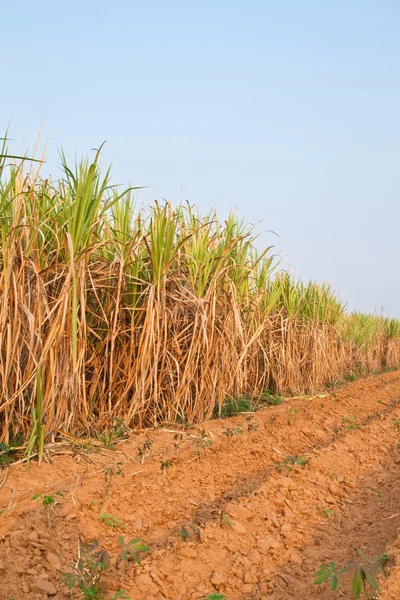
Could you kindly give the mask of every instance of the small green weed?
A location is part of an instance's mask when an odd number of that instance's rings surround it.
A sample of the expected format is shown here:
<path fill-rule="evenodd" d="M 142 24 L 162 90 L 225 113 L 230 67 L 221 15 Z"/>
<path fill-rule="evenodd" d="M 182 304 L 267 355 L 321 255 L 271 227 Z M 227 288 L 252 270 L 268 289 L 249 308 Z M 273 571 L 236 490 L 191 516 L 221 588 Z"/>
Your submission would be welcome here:
<path fill-rule="evenodd" d="M 228 527 L 232 527 L 234 524 L 229 515 L 227 514 L 223 514 L 221 518 L 222 523 L 228 526 Z"/>
<path fill-rule="evenodd" d="M 345 381 L 348 382 L 352 382 L 356 381 L 357 377 L 358 376 L 354 373 L 352 372 L 345 374 Z"/>
<path fill-rule="evenodd" d="M 293 467 L 298 466 L 303 467 L 307 465 L 310 461 L 310 459 L 308 458 L 303 454 L 297 457 L 293 455 L 288 456 L 279 466 L 278 469 L 281 471 L 287 469 L 291 470 Z"/>
<path fill-rule="evenodd" d="M 126 561 L 130 558 L 133 558 L 136 563 L 141 567 L 141 562 L 138 553 L 141 552 L 149 552 L 150 548 L 141 542 L 140 538 L 135 538 L 126 543 L 122 536 L 118 536 L 118 541 L 122 549 L 121 556 L 122 560 Z"/>
<path fill-rule="evenodd" d="M 330 582 L 332 591 L 337 591 L 339 584 L 339 576 L 344 573 L 354 570 L 354 575 L 352 581 L 352 592 L 355 599 L 358 600 L 363 592 L 366 598 L 371 598 L 368 592 L 368 588 L 370 587 L 379 593 L 380 589 L 377 581 L 372 573 L 384 574 L 382 566 L 382 557 L 376 557 L 374 561 L 370 559 L 358 548 L 356 549 L 362 561 L 349 562 L 345 567 L 338 570 L 335 563 L 331 562 L 327 565 L 321 565 L 320 569 L 316 572 L 316 578 L 314 582 L 317 586 L 326 582 Z"/>
<path fill-rule="evenodd" d="M 175 450 L 176 454 L 178 454 L 180 446 L 184 438 L 184 437 L 183 433 L 178 433 L 176 434 L 175 434 L 173 439 L 173 443 Z"/>
<path fill-rule="evenodd" d="M 169 459 L 170 460 L 161 461 L 160 466 L 161 466 L 161 470 L 165 476 L 166 475 L 169 468 L 173 465 L 173 461 Z"/>
<path fill-rule="evenodd" d="M 371 488 L 371 491 L 375 492 L 379 498 L 382 498 L 382 493 L 379 489 L 375 488 Z"/>
<path fill-rule="evenodd" d="M 237 435 L 241 435 L 243 432 L 243 428 L 242 430 L 241 426 L 238 426 L 234 428 L 230 428 L 224 427 L 223 435 L 227 437 L 228 438 L 230 438 Z"/>
<path fill-rule="evenodd" d="M 204 600 L 223 600 L 225 599 L 225 595 L 224 594 L 212 593 L 205 597 Z"/>
<path fill-rule="evenodd" d="M 194 447 L 197 458 L 200 456 L 200 450 L 204 449 L 213 445 L 214 441 L 208 432 L 202 429 L 195 434 L 197 435 L 192 436 L 192 446 Z"/>
<path fill-rule="evenodd" d="M 396 418 L 393 418 L 393 421 L 396 428 L 400 429 L 400 419 Z"/>
<path fill-rule="evenodd" d="M 86 600 L 104 600 L 103 592 L 100 586 L 100 580 L 103 574 L 110 565 L 110 557 L 108 553 L 104 548 L 100 547 L 97 540 L 93 540 L 92 542 L 79 548 L 79 554 L 78 559 L 73 568 L 73 573 L 63 573 L 63 581 L 71 591 L 74 587 L 79 591 L 81 596 Z M 130 600 L 125 591 L 122 590 L 115 593 L 111 600 Z"/>
<path fill-rule="evenodd" d="M 118 462 L 116 463 L 109 463 L 105 469 L 104 468 L 104 473 L 105 481 L 107 486 L 107 490 L 111 488 L 113 479 L 115 476 L 119 476 L 124 477 L 124 473 L 122 469 L 121 468 L 122 462 Z"/>
<path fill-rule="evenodd" d="M 16 461 L 18 457 L 18 451 L 21 451 L 24 447 L 24 435 L 20 433 L 10 440 L 9 444 L 0 443 L 0 467 L 9 465 Z"/>
<path fill-rule="evenodd" d="M 117 528 L 121 529 L 125 529 L 125 526 L 123 525 L 123 521 L 117 518 L 106 513 L 101 513 L 99 517 L 100 522 L 113 529 Z"/>
<path fill-rule="evenodd" d="M 259 423 L 254 421 L 251 421 L 252 417 L 253 416 L 249 416 L 247 420 L 250 421 L 247 426 L 247 431 L 250 432 L 248 433 L 257 431 L 259 428 Z"/>
<path fill-rule="evenodd" d="M 55 496 L 63 498 L 63 494 L 61 492 L 57 492 L 53 495 L 44 495 L 43 498 L 40 494 L 36 494 L 30 498 L 34 501 L 42 497 L 42 505 L 45 512 L 48 518 L 49 524 L 52 524 L 55 516 L 55 507 L 57 503 Z"/>
<path fill-rule="evenodd" d="M 381 568 L 385 568 L 390 559 L 388 554 L 387 553 L 383 553 L 385 554 L 376 557 L 377 562 L 383 567 Z"/>
<path fill-rule="evenodd" d="M 13 463 L 16 459 L 11 447 L 9 445 L 2 443 L 0 443 L 0 466 L 6 466 Z"/>
<path fill-rule="evenodd" d="M 244 395 L 244 396 L 238 398 L 226 399 L 221 406 L 215 406 L 213 418 L 224 418 L 231 417 L 244 412 L 256 412 L 266 407 L 281 405 L 284 401 L 281 397 L 271 394 L 268 390 L 264 390 L 261 396 Z"/>
<path fill-rule="evenodd" d="M 359 424 L 356 419 L 357 418 L 352 415 L 345 415 L 347 416 L 343 416 L 341 422 L 343 427 L 349 431 L 353 431 L 358 429 L 360 428 L 360 424 Z"/>
<path fill-rule="evenodd" d="M 332 515 L 334 514 L 334 510 L 330 508 L 326 508 L 318 507 L 323 517 L 327 519 Z"/>
<path fill-rule="evenodd" d="M 148 436 L 141 446 L 138 446 L 138 454 L 141 460 L 141 463 L 144 464 L 145 460 L 146 457 L 150 456 L 152 444 L 153 444 L 153 440 L 149 437 Z"/>
<path fill-rule="evenodd" d="M 124 420 L 119 418 L 115 418 L 114 422 L 110 430 L 104 432 L 100 437 L 101 442 L 109 449 L 113 449 L 118 441 L 126 438 L 127 431 L 125 425 Z"/>
<path fill-rule="evenodd" d="M 286 410 L 286 415 L 288 424 L 292 423 L 296 421 L 299 410 L 291 407 L 288 407 Z"/>

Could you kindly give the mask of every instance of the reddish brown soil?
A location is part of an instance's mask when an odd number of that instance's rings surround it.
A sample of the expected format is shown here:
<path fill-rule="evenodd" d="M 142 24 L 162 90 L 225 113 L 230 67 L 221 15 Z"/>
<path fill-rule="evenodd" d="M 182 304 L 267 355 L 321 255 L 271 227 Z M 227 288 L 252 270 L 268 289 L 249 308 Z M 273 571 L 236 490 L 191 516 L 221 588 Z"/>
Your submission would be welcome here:
<path fill-rule="evenodd" d="M 49 454 L 49 463 L 12 466 L 0 491 L 0 575 L 0 600 L 42 599 L 49 596 L 37 588 L 39 580 L 53 584 L 57 591 L 51 598 L 80 598 L 78 591 L 69 592 L 60 572 L 72 572 L 79 544 L 96 538 L 114 559 L 101 581 L 108 599 L 123 588 L 132 600 L 159 599 L 187 600 L 200 599 L 214 592 L 225 594 L 226 600 L 252 599 L 301 600 L 317 597 L 328 600 L 339 597 L 326 586 L 314 586 L 315 572 L 322 562 L 333 561 L 339 566 L 357 558 L 356 547 L 372 557 L 387 552 L 391 555 L 386 577 L 381 580 L 383 600 L 400 599 L 400 451 L 400 421 L 400 375 L 398 371 L 354 382 L 331 391 L 324 398 L 296 399 L 256 413 L 205 423 L 202 427 L 213 441 L 211 445 L 196 443 L 201 428 L 186 429 L 182 440 L 174 438 L 178 427 L 136 434 L 110 451 L 84 454 L 60 447 L 61 456 Z M 121 533 L 126 540 L 139 537 L 152 549 L 142 557 L 142 567 L 121 561 L 117 538 Z M 34 494 L 48 495 L 61 491 L 53 518 L 50 523 L 39 499 L 31 500 Z M 112 529 L 98 519 L 102 512 L 122 520 L 124 529 Z M 142 465 L 137 450 L 148 436 L 152 439 L 151 453 Z M 104 470 L 119 463 L 125 477 L 116 474 L 107 487 Z M 304 466 L 288 463 L 288 468 L 280 467 L 288 457 L 305 455 L 309 462 Z M 348 575 L 341 582 L 342 598 L 351 598 Z M 161 463 L 172 459 L 172 465 L 163 472 Z M 234 435 L 226 436 L 228 427 Z"/>

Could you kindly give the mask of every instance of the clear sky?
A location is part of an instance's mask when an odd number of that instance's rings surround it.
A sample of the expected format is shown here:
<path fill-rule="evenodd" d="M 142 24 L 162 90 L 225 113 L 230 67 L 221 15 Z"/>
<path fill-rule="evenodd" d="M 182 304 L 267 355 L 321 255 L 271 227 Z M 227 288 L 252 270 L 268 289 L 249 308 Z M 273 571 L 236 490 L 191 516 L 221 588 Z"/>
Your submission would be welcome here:
<path fill-rule="evenodd" d="M 15 150 L 32 146 L 43 118 L 43 141 L 49 137 L 47 160 L 56 166 L 60 144 L 72 159 L 107 140 L 103 161 L 112 161 L 117 181 L 152 186 L 138 196 L 141 203 L 163 197 L 174 202 L 183 198 L 199 205 L 203 213 L 215 205 L 223 217 L 231 207 L 262 230 L 273 229 L 280 237 L 263 234 L 263 241 L 283 251 L 295 274 L 303 278 L 329 281 L 348 301 L 349 307 L 369 311 L 384 309 L 387 314 L 400 317 L 399 261 L 400 257 L 400 0 L 188 0 L 28 1 L 8 2 L 1 0 L 0 132 L 9 124 Z"/>

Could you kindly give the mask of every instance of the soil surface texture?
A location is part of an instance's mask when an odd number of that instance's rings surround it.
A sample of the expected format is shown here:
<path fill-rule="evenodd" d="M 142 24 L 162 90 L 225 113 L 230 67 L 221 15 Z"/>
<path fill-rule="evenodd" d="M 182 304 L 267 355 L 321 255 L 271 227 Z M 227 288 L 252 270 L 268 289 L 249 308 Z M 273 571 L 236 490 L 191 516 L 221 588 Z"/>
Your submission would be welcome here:
<path fill-rule="evenodd" d="M 321 565 L 334 562 L 338 569 L 353 561 L 362 561 L 357 548 L 372 560 L 387 553 L 383 575 L 377 575 L 382 600 L 400 600 L 400 371 L 395 371 L 349 383 L 312 398 L 288 399 L 281 405 L 185 428 L 175 425 L 135 433 L 109 450 L 97 444 L 86 450 L 86 441 L 66 438 L 62 444 L 53 444 L 42 465 L 21 463 L 0 470 L 0 600 L 30 600 L 82 598 L 78 585 L 90 577 L 106 599 L 129 597 L 133 600 L 194 600 L 221 593 L 227 600 L 352 599 L 352 571 L 339 576 L 339 588 L 332 592 L 329 582 L 315 586 L 315 574 Z M 150 551 L 139 552 L 140 566 L 129 552 L 129 541 L 139 539 Z M 107 564 L 99 579 L 100 566 L 92 560 Z M 65 573 L 75 586 L 69 591 Z M 121 558 L 125 546 L 127 561 Z M 371 599 L 375 590 L 368 588 Z"/>

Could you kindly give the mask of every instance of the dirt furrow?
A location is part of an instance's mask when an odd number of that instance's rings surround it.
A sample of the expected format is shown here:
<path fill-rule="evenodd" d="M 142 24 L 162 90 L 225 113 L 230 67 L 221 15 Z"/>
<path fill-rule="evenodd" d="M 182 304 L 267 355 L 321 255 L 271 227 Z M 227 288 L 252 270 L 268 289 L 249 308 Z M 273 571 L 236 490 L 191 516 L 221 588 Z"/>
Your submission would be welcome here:
<path fill-rule="evenodd" d="M 61 580 L 60 571 L 71 571 L 78 541 L 97 539 L 113 557 L 121 552 L 116 537 L 121 533 L 126 540 L 139 537 L 151 546 L 151 552 L 143 558 L 142 567 L 115 559 L 101 581 L 110 599 L 117 589 L 125 589 L 133 600 L 169 598 L 187 600 L 204 597 L 213 592 L 225 593 L 226 600 L 273 598 L 279 600 L 297 597 L 333 598 L 327 586 L 317 588 L 313 583 L 315 570 L 323 561 L 332 560 L 340 566 L 353 558 L 357 546 L 371 556 L 396 547 L 397 517 L 389 518 L 400 512 L 398 471 L 400 434 L 400 373 L 395 372 L 354 382 L 311 400 L 298 399 L 259 412 L 206 423 L 202 428 L 188 429 L 181 434 L 176 428 L 137 434 L 114 451 L 86 455 L 74 454 L 52 457 L 51 464 L 13 467 L 0 491 L 0 509 L 6 509 L 0 517 L 0 566 L 4 597 L 41 599 L 46 597 L 37 582 L 46 581 L 55 586 L 54 599 L 72 597 Z M 34 501 L 31 496 L 61 493 L 50 522 L 39 500 Z M 139 452 L 147 438 L 152 441 L 143 465 Z M 395 575 L 395 568 L 383 585 L 388 599 L 393 600 L 387 587 Z M 104 513 L 114 519 L 111 526 L 98 518 Z M 49 552 L 58 557 L 57 569 L 49 561 Z M 341 584 L 344 595 L 349 584 L 345 576 Z"/>

